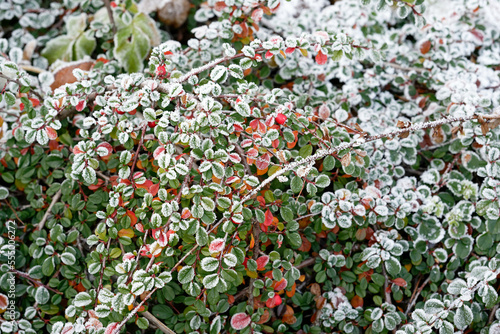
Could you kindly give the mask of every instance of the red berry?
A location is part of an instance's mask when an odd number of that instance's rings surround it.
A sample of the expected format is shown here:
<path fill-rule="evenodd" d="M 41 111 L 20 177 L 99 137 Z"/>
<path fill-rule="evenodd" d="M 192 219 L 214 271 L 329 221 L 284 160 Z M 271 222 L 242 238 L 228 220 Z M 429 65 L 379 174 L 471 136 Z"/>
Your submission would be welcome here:
<path fill-rule="evenodd" d="M 278 124 L 283 125 L 287 120 L 287 116 L 283 115 L 285 114 L 279 113 L 276 117 L 275 119 Z"/>
<path fill-rule="evenodd" d="M 157 125 L 156 122 L 148 122 L 148 126 L 151 128 L 157 127 L 155 126 Z"/>

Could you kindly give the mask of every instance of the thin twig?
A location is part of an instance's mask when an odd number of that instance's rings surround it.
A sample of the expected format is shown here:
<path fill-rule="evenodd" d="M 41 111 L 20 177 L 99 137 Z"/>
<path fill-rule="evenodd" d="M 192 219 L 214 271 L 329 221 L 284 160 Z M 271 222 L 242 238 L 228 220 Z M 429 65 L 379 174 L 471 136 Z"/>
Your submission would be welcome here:
<path fill-rule="evenodd" d="M 55 293 L 61 295 L 63 295 L 63 293 L 46 285 L 41 282 L 36 280 L 30 276 L 29 275 L 29 274 L 22 272 L 18 270 L 14 269 L 13 272 L 19 276 L 27 279 L 36 285 L 45 287 L 47 289 L 54 292 Z"/>
<path fill-rule="evenodd" d="M 19 217 L 16 210 L 15 210 L 9 202 L 8 200 L 5 200 L 5 202 L 7 205 L 13 212 L 18 221 L 22 223 L 24 226 L 25 224 Z"/>
<path fill-rule="evenodd" d="M 55 204 L 59 199 L 60 198 L 62 193 L 60 189 L 54 196 L 49 206 L 42 219 L 38 225 L 35 229 L 41 230 L 43 229 L 45 224 L 52 209 Z"/>
<path fill-rule="evenodd" d="M 36 67 L 29 65 L 19 65 L 19 67 L 26 71 L 39 74 L 45 72 L 46 72 L 46 70 Z"/>
<path fill-rule="evenodd" d="M 399 135 L 426 129 L 433 128 L 446 124 L 457 122 L 463 122 L 478 118 L 480 116 L 484 118 L 484 115 L 474 114 L 469 116 L 459 117 L 445 117 L 436 121 L 417 123 L 407 128 L 399 129 L 381 134 L 371 136 L 367 136 L 351 142 L 344 142 L 337 146 L 326 149 L 317 150 L 316 153 L 304 159 L 290 163 L 283 168 L 277 171 L 271 176 L 266 179 L 241 199 L 242 204 L 252 198 L 262 189 L 278 177 L 302 165 L 307 165 L 327 156 L 340 151 L 360 146 L 364 144 L 384 138 L 393 138 Z M 500 115 L 487 115 L 492 119 L 500 119 Z"/>
<path fill-rule="evenodd" d="M 7 80 L 15 83 L 21 87 L 22 86 L 26 86 L 22 84 L 20 80 L 16 79 L 13 79 L 7 76 L 0 72 L 0 78 L 3 78 Z M 33 87 L 27 86 L 31 89 L 30 90 L 29 92 L 35 95 L 41 102 L 43 99 L 43 98 Z"/>
<path fill-rule="evenodd" d="M 96 174 L 100 177 L 106 181 L 106 184 L 110 182 L 110 178 L 101 172 L 100 171 L 96 171 Z"/>
<path fill-rule="evenodd" d="M 98 296 L 101 289 L 102 289 L 103 285 L 103 277 L 104 271 L 106 267 L 105 265 L 107 257 L 108 256 L 103 256 L 102 262 L 102 266 L 100 274 L 100 278 L 98 287 L 96 291 L 96 295 Z M 110 246 L 111 238 L 108 239 L 107 248 L 107 254 L 109 254 L 109 250 Z M 95 306 L 93 307 L 97 307 L 98 299 L 96 299 Z"/>
<path fill-rule="evenodd" d="M 252 232 L 254 239 L 253 258 L 255 261 L 259 257 L 260 243 L 260 235 L 261 229 L 258 222 L 254 221 L 253 225 Z M 249 283 L 248 296 L 248 303 L 252 310 L 254 307 L 254 298 L 253 294 L 255 278 L 251 278 Z"/>
<path fill-rule="evenodd" d="M 394 63 L 388 62 L 384 62 L 383 64 L 390 67 L 403 71 L 409 71 L 407 72 L 414 71 L 420 73 L 428 72 L 428 70 L 424 68 L 410 67 L 405 67 L 401 65 Z"/>
<path fill-rule="evenodd" d="M 112 25 L 113 34 L 115 35 L 117 31 L 116 25 L 114 20 L 113 13 L 110 2 L 109 0 L 103 0 L 109 17 L 110 21 Z"/>
<path fill-rule="evenodd" d="M 382 272 L 385 279 L 384 284 L 384 292 L 385 302 L 389 304 L 392 304 L 391 295 L 390 291 L 388 291 L 388 288 L 389 278 L 386 271 L 385 266 L 386 265 L 382 265 Z"/>
<path fill-rule="evenodd" d="M 488 318 L 488 323 L 487 323 L 488 325 L 492 323 L 494 321 L 496 312 L 498 309 L 500 305 L 498 304 L 496 304 L 492 309 Z"/>
<path fill-rule="evenodd" d="M 138 147 L 136 151 L 131 169 L 130 175 L 129 179 L 132 181 L 133 179 L 134 171 L 139 154 L 140 150 L 143 145 L 144 138 L 146 130 L 147 124 L 146 122 L 142 127 L 142 132 L 138 146 Z"/>
<path fill-rule="evenodd" d="M 243 150 L 239 144 L 235 144 L 235 147 L 236 151 L 241 158 L 246 171 L 249 175 L 250 175 L 254 174 L 252 173 L 245 156 L 245 154 Z"/>
<path fill-rule="evenodd" d="M 405 316 L 407 316 L 411 310 L 412 310 L 415 305 L 418 298 L 421 292 L 430 281 L 430 275 L 417 290 L 417 288 L 411 298 L 407 308 L 405 312 Z"/>
<path fill-rule="evenodd" d="M 123 326 L 125 325 L 127 321 L 131 319 L 138 311 L 140 308 L 158 289 L 156 286 L 151 292 L 147 294 L 145 298 L 127 315 L 125 319 L 124 318 L 111 334 L 118 334 Z M 185 259 L 193 253 L 199 246 L 196 243 L 193 248 L 186 253 L 171 269 L 170 272 L 171 273 L 179 266 L 183 263 Z M 209 233 L 216 229 L 217 227 L 225 221 L 224 217 L 207 232 Z"/>
<path fill-rule="evenodd" d="M 312 257 L 303 261 L 295 267 L 300 270 L 301 269 L 309 266 L 315 263 L 316 259 L 316 257 Z"/>
<path fill-rule="evenodd" d="M 146 311 L 145 310 L 142 314 L 143 316 L 151 322 L 155 324 L 159 330 L 166 334 L 175 334 L 175 332 L 173 331 L 158 319 L 152 314 L 150 312 Z"/>

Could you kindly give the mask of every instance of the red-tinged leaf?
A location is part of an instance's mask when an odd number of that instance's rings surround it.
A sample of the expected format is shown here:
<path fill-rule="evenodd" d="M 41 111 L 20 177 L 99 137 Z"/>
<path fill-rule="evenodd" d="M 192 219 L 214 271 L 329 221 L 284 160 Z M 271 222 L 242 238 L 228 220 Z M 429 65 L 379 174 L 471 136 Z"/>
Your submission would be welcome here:
<path fill-rule="evenodd" d="M 265 134 L 267 132 L 267 128 L 264 122 L 260 121 L 258 123 L 258 130 L 261 134 Z"/>
<path fill-rule="evenodd" d="M 264 154 L 258 158 L 256 160 L 255 164 L 258 169 L 262 170 L 267 169 L 270 163 L 270 155 L 267 153 Z"/>
<path fill-rule="evenodd" d="M 244 148 L 251 146 L 253 142 L 251 139 L 246 139 L 241 142 L 241 147 Z"/>
<path fill-rule="evenodd" d="M 136 182 L 135 186 L 138 188 L 140 188 L 144 189 L 149 190 L 149 188 L 153 185 L 152 181 L 148 180 L 145 181 L 145 182 L 141 184 L 137 184 Z"/>
<path fill-rule="evenodd" d="M 38 99 L 34 98 L 29 98 L 29 99 L 31 102 L 33 106 L 34 107 L 38 107 L 36 106 L 40 105 L 40 101 Z"/>
<path fill-rule="evenodd" d="M 297 48 L 290 47 L 288 49 L 287 47 L 285 51 L 287 55 L 292 54 L 295 50 Z"/>
<path fill-rule="evenodd" d="M 237 313 L 236 315 L 235 313 L 231 319 L 231 325 L 234 329 L 239 330 L 241 330 L 245 328 L 250 325 L 251 321 L 251 317 L 245 313 Z"/>
<path fill-rule="evenodd" d="M 143 233 L 144 232 L 144 228 L 142 224 L 140 223 L 138 224 L 136 224 L 135 227 L 137 230 Z"/>
<path fill-rule="evenodd" d="M 477 38 L 482 42 L 483 42 L 484 37 L 482 33 L 479 31 L 475 29 L 472 29 L 470 32 Z"/>
<path fill-rule="evenodd" d="M 351 305 L 355 308 L 359 307 L 363 307 L 364 301 L 360 296 L 356 295 L 351 299 Z"/>
<path fill-rule="evenodd" d="M 429 52 L 431 48 L 431 41 L 427 40 L 428 41 L 423 42 L 420 47 L 420 50 L 422 54 L 425 54 Z"/>
<path fill-rule="evenodd" d="M 71 323 L 66 323 L 60 332 L 60 334 L 73 334 L 75 330 L 73 324 Z"/>
<path fill-rule="evenodd" d="M 86 101 L 84 100 L 80 100 L 82 101 L 79 101 L 75 107 L 75 108 L 78 112 L 82 111 L 85 107 L 86 105 Z"/>
<path fill-rule="evenodd" d="M 250 158 L 254 158 L 258 156 L 258 150 L 254 148 L 250 149 L 247 153 L 247 156 Z"/>
<path fill-rule="evenodd" d="M 280 141 L 281 140 L 277 139 L 272 142 L 272 147 L 276 149 L 278 148 Z"/>
<path fill-rule="evenodd" d="M 290 325 L 293 325 L 297 320 L 295 316 L 294 317 L 294 312 L 293 308 L 289 305 L 286 305 L 286 310 L 282 320 L 286 323 Z"/>
<path fill-rule="evenodd" d="M 298 249 L 300 251 L 305 252 L 309 252 L 312 246 L 311 242 L 304 236 L 302 235 L 301 234 L 302 244 Z"/>
<path fill-rule="evenodd" d="M 253 119 L 255 120 L 252 120 L 249 124 L 253 131 L 257 130 L 259 126 L 259 120 L 257 119 Z"/>
<path fill-rule="evenodd" d="M 79 154 L 84 153 L 78 146 L 75 146 L 73 149 L 73 153 L 75 154 Z"/>
<path fill-rule="evenodd" d="M 226 295 L 228 296 L 228 300 L 227 300 L 230 305 L 234 303 L 235 299 L 236 298 L 232 295 Z"/>
<path fill-rule="evenodd" d="M 259 22 L 262 18 L 264 13 L 262 8 L 257 8 L 252 12 L 251 17 L 254 22 Z"/>
<path fill-rule="evenodd" d="M 47 126 L 45 129 L 46 132 L 49 139 L 51 140 L 55 140 L 57 137 L 57 132 L 52 128 Z"/>
<path fill-rule="evenodd" d="M 137 179 L 143 176 L 144 174 L 143 172 L 139 171 L 140 172 L 135 172 L 133 175 L 133 179 Z"/>
<path fill-rule="evenodd" d="M 279 281 L 277 282 L 274 288 L 276 291 L 280 291 L 285 289 L 286 288 L 288 283 L 286 279 L 284 277 Z"/>
<path fill-rule="evenodd" d="M 317 54 L 316 56 L 316 60 L 317 64 L 322 65 L 326 63 L 328 58 L 326 54 L 322 53 L 321 49 Z"/>
<path fill-rule="evenodd" d="M 25 107 L 24 103 L 20 103 L 20 110 L 23 111 Z"/>
<path fill-rule="evenodd" d="M 258 195 L 257 200 L 262 207 L 265 207 L 266 205 L 266 204 L 265 200 L 263 196 L 259 196 Z"/>
<path fill-rule="evenodd" d="M 234 153 L 230 153 L 232 154 L 229 154 L 229 158 L 232 162 L 236 163 L 240 163 L 241 162 L 241 158 L 238 154 Z"/>
<path fill-rule="evenodd" d="M 266 309 L 265 308 L 264 313 L 261 317 L 257 323 L 258 324 L 263 324 L 267 322 L 268 320 L 269 322 L 270 316 L 270 312 Z"/>
<path fill-rule="evenodd" d="M 268 209 L 265 214 L 265 218 L 264 225 L 266 226 L 270 226 L 272 223 L 274 216 L 273 218 L 272 212 Z"/>
<path fill-rule="evenodd" d="M 117 322 L 115 323 L 111 323 L 107 326 L 105 331 L 104 334 L 113 334 L 116 329 L 119 325 L 119 323 Z"/>
<path fill-rule="evenodd" d="M 273 53 L 272 53 L 269 51 L 267 51 L 265 55 L 265 58 L 268 59 L 269 59 L 273 57 Z"/>
<path fill-rule="evenodd" d="M 157 160 L 160 155 L 165 151 L 165 147 L 161 146 L 160 146 L 156 148 L 153 154 L 154 159 Z"/>
<path fill-rule="evenodd" d="M 225 240 L 221 238 L 217 238 L 212 241 L 209 246 L 209 250 L 211 254 L 218 253 L 224 250 L 225 244 Z"/>
<path fill-rule="evenodd" d="M 291 298 L 292 297 L 295 295 L 296 289 L 296 284 L 295 282 L 292 286 L 290 291 L 286 291 L 286 295 Z"/>
<path fill-rule="evenodd" d="M 131 220 L 131 225 L 132 227 L 136 224 L 138 220 L 134 212 L 130 210 L 127 210 L 126 214 Z"/>
<path fill-rule="evenodd" d="M 187 219 L 191 216 L 191 212 L 190 212 L 189 208 L 184 208 L 182 212 L 181 217 L 183 219 Z"/>
<path fill-rule="evenodd" d="M 243 127 L 240 125 L 242 124 L 236 123 L 232 126 L 234 126 L 234 130 L 237 132 L 239 132 L 243 131 Z"/>
<path fill-rule="evenodd" d="M 98 179 L 97 184 L 95 185 L 90 185 L 88 188 L 91 190 L 98 190 L 104 182 L 102 179 Z"/>
<path fill-rule="evenodd" d="M 110 156 L 111 155 L 113 150 L 112 145 L 107 142 L 102 142 L 104 143 L 100 143 L 97 147 L 98 149 L 100 148 L 104 148 L 101 150 L 98 150 L 99 154 L 102 158 L 106 158 Z M 105 148 L 106 152 L 104 150 Z"/>
<path fill-rule="evenodd" d="M 160 183 L 156 183 L 158 184 L 154 184 L 149 187 L 149 192 L 154 198 L 157 194 L 159 189 Z"/>
<path fill-rule="evenodd" d="M 260 271 L 265 269 L 265 267 L 269 261 L 269 256 L 265 255 L 256 259 L 257 265 L 257 270 L 259 270 Z"/>
<path fill-rule="evenodd" d="M 392 283 L 398 286 L 405 288 L 407 286 L 407 282 L 402 278 L 397 278 L 393 280 Z"/>
<path fill-rule="evenodd" d="M 273 298 L 269 298 L 266 302 L 266 306 L 270 308 L 273 308 L 277 306 L 281 305 L 282 301 L 281 297 L 279 295 L 275 294 Z"/>

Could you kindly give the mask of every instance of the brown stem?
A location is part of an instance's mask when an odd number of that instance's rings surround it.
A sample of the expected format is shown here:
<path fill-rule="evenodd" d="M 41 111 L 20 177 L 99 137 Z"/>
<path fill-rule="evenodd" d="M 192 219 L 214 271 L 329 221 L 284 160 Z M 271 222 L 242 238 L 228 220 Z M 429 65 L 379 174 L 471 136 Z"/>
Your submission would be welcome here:
<path fill-rule="evenodd" d="M 405 312 L 405 316 L 407 316 L 411 310 L 412 310 L 415 305 L 418 298 L 421 292 L 424 288 L 430 281 L 430 275 L 423 283 L 420 287 L 418 287 L 418 282 L 414 291 L 407 308 Z"/>
<path fill-rule="evenodd" d="M 235 147 L 236 151 L 241 158 L 246 171 L 249 175 L 250 175 L 254 174 L 252 173 L 245 156 L 245 154 L 243 150 L 239 144 L 235 144 Z"/>
<path fill-rule="evenodd" d="M 295 267 L 300 270 L 301 269 L 309 266 L 315 263 L 316 259 L 316 257 L 312 257 L 303 261 Z"/>
<path fill-rule="evenodd" d="M 11 209 L 18 221 L 22 223 L 24 226 L 25 224 L 19 217 L 16 210 L 15 210 L 9 202 L 8 200 L 5 200 L 5 202 L 10 209 Z"/>
<path fill-rule="evenodd" d="M 392 304 L 390 291 L 388 291 L 388 288 L 389 278 L 386 272 L 385 265 L 382 264 L 382 272 L 385 279 L 384 284 L 384 294 L 385 300 L 388 304 Z"/>
<path fill-rule="evenodd" d="M 254 220 L 252 231 L 254 239 L 253 258 L 255 260 L 259 257 L 260 243 L 260 234 L 261 230 L 258 222 Z M 249 283 L 248 294 L 249 301 L 248 302 L 251 307 L 252 310 L 254 306 L 254 298 L 253 294 L 255 278 L 251 278 Z"/>
<path fill-rule="evenodd" d="M 143 304 L 154 294 L 158 288 L 155 287 L 141 302 L 137 305 L 115 329 L 111 334 L 118 334 L 123 326 L 125 325 L 127 321 L 133 317 L 138 311 Z M 198 247 L 197 243 L 196 245 L 182 257 L 182 259 L 173 266 L 170 271 L 172 273 L 176 268 L 182 264 L 185 259 L 195 251 Z M 217 227 L 225 221 L 225 219 L 221 219 L 218 223 L 213 226 L 208 232 L 209 233 L 216 229 Z"/>
<path fill-rule="evenodd" d="M 129 180 L 132 181 L 133 179 L 133 175 L 134 171 L 137 161 L 140 150 L 143 145 L 144 138 L 146 130 L 147 124 L 148 123 L 145 123 L 142 128 L 142 132 L 138 146 L 138 147 L 136 151 L 131 169 Z"/>
<path fill-rule="evenodd" d="M 101 272 L 100 273 L 100 279 L 98 287 L 96 292 L 96 296 L 98 296 L 101 289 L 102 289 L 103 285 L 103 275 L 105 268 L 105 264 L 107 257 L 108 256 L 103 256 Z M 107 248 L 107 252 L 109 255 L 109 250 L 111 239 L 111 238 L 108 239 Z M 98 299 L 96 299 L 95 306 L 93 307 L 96 307 L 98 302 Z"/>
<path fill-rule="evenodd" d="M 166 334 L 175 334 L 175 332 L 173 331 L 158 319 L 152 314 L 150 312 L 146 311 L 145 310 L 142 314 L 143 316 L 151 322 L 155 324 L 159 330 Z"/>
<path fill-rule="evenodd" d="M 14 269 L 13 272 L 19 276 L 27 279 L 36 285 L 45 287 L 47 289 L 57 294 L 62 295 L 63 295 L 63 293 L 46 285 L 41 282 L 40 282 L 29 276 L 29 274 L 22 272 L 18 270 Z"/>
<path fill-rule="evenodd" d="M 19 87 L 24 86 L 18 79 L 13 79 L 7 76 L 2 73 L 0 73 L 0 78 L 2 78 L 15 83 L 19 85 Z M 43 99 L 43 98 L 39 93 L 35 91 L 33 87 L 29 87 L 30 89 L 30 93 L 34 94 L 40 101 L 41 103 Z"/>
<path fill-rule="evenodd" d="M 62 193 L 60 189 L 54 196 L 49 206 L 42 219 L 38 225 L 35 229 L 36 230 L 41 230 L 43 229 L 45 224 L 52 209 L 55 204 L 59 199 L 60 198 Z"/>
<path fill-rule="evenodd" d="M 108 16 L 112 25 L 113 34 L 116 34 L 117 30 L 113 15 L 113 14 L 110 2 L 109 0 L 103 0 L 108 14 Z"/>

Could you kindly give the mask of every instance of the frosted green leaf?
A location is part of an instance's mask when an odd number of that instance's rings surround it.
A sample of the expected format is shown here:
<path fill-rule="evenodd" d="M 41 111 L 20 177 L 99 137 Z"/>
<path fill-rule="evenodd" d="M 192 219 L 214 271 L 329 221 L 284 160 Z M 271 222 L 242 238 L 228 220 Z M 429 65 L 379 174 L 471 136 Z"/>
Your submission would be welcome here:
<path fill-rule="evenodd" d="M 212 275 L 208 275 L 203 278 L 203 285 L 204 285 L 206 289 L 211 289 L 215 287 L 216 287 L 219 282 L 219 278 L 218 274 L 210 274 Z"/>
<path fill-rule="evenodd" d="M 61 260 L 64 264 L 68 265 L 72 265 L 75 264 L 76 260 L 75 256 L 71 253 L 67 252 L 65 252 L 61 254 Z"/>
<path fill-rule="evenodd" d="M 84 292 L 79 292 L 75 297 L 73 301 L 75 306 L 78 307 L 83 307 L 89 305 L 91 302 L 92 304 L 92 299 L 88 293 Z"/>
<path fill-rule="evenodd" d="M 42 305 L 47 303 L 48 302 L 50 298 L 50 294 L 46 287 L 41 286 L 37 288 L 35 295 L 35 300 L 37 303 Z"/>
<path fill-rule="evenodd" d="M 178 274 L 178 279 L 181 284 L 186 284 L 193 280 L 195 273 L 194 269 L 192 267 L 186 266 L 181 269 Z"/>
<path fill-rule="evenodd" d="M 219 262 L 217 258 L 210 257 L 206 257 L 201 260 L 201 265 L 202 269 L 208 272 L 210 272 L 216 270 L 219 266 Z"/>
<path fill-rule="evenodd" d="M 392 257 L 386 261 L 385 262 L 384 264 L 387 271 L 391 276 L 396 276 L 401 270 L 401 265 L 399 261 L 394 257 Z"/>
<path fill-rule="evenodd" d="M 465 305 L 462 305 L 462 306 L 458 308 L 454 316 L 454 324 L 458 329 L 463 330 L 469 325 L 472 323 L 473 319 L 473 315 L 472 311 L 469 306 Z"/>
<path fill-rule="evenodd" d="M 444 309 L 444 303 L 439 300 L 435 299 L 431 299 L 425 302 L 424 308 L 425 312 L 429 314 L 436 314 Z"/>

